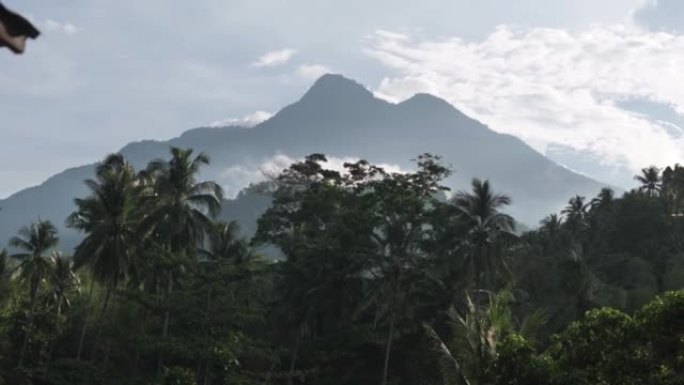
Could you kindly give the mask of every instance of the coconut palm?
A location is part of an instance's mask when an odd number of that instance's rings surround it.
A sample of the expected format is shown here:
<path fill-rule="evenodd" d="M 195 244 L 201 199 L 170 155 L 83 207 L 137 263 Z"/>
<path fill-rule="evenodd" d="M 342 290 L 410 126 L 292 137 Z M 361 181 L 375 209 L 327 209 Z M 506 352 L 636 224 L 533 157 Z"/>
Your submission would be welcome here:
<path fill-rule="evenodd" d="M 80 286 L 80 280 L 73 268 L 73 259 L 62 256 L 60 253 L 54 252 L 50 259 L 50 272 L 47 280 L 48 284 L 47 301 L 47 305 L 55 310 L 57 316 L 59 317 L 62 313 L 63 308 L 71 306 L 70 298 L 71 294 L 78 291 Z"/>
<path fill-rule="evenodd" d="M 611 217 L 615 210 L 615 200 L 614 191 L 609 188 L 602 188 L 598 195 L 590 201 L 588 205 L 589 211 L 583 216 L 585 217 L 583 229 L 583 234 L 586 241 L 584 246 L 588 247 L 593 244 L 597 244 L 597 241 L 605 239 L 604 235 L 607 230 L 613 223 Z"/>
<path fill-rule="evenodd" d="M 585 203 L 585 197 L 577 195 L 568 201 L 568 205 L 560 212 L 567 216 L 567 221 L 580 221 L 584 219 L 586 214 L 587 209 L 587 205 Z"/>
<path fill-rule="evenodd" d="M 577 311 L 577 315 L 581 315 L 592 306 L 593 300 L 593 292 L 599 283 L 599 280 L 592 270 L 587 260 L 587 257 L 581 245 L 574 245 L 570 247 L 567 255 L 560 262 L 561 272 L 559 280 L 562 289 L 569 298 L 569 304 Z"/>
<path fill-rule="evenodd" d="M 243 263 L 250 257 L 247 245 L 240 239 L 238 234 L 239 230 L 239 225 L 233 221 L 231 222 L 216 222 L 208 231 L 209 247 L 201 251 L 209 261 L 212 262 L 222 259 L 226 259 L 238 265 Z"/>
<path fill-rule="evenodd" d="M 475 291 L 480 291 L 483 277 L 488 279 L 491 283 L 493 275 L 498 266 L 505 265 L 500 254 L 495 246 L 501 237 L 508 238 L 513 236 L 514 222 L 512 217 L 499 211 L 511 203 L 511 198 L 506 195 L 495 193 L 492 189 L 488 181 L 482 181 L 478 179 L 472 179 L 472 192 L 462 191 L 456 194 L 452 201 L 466 222 L 468 230 L 466 241 L 466 262 L 473 274 Z"/>
<path fill-rule="evenodd" d="M 59 252 L 54 252 L 50 258 L 50 270 L 47 279 L 47 289 L 45 299 L 45 304 L 47 312 L 53 312 L 59 323 L 64 309 L 71 307 L 71 296 L 80 291 L 80 279 L 73 269 L 73 259 L 62 256 Z M 48 343 L 48 360 L 52 356 L 52 352 L 56 346 L 54 342 Z"/>
<path fill-rule="evenodd" d="M 549 249 L 559 241 L 562 230 L 563 218 L 556 214 L 551 214 L 546 217 L 540 221 L 540 226 L 538 232 L 542 237 L 542 255 L 546 256 Z"/>
<path fill-rule="evenodd" d="M 25 333 L 19 357 L 19 367 L 22 366 L 28 343 L 33 320 L 33 316 L 35 308 L 35 302 L 39 287 L 48 275 L 50 270 L 50 263 L 46 255 L 48 252 L 56 246 L 58 242 L 57 231 L 53 224 L 49 221 L 40 221 L 19 229 L 19 235 L 10 239 L 9 244 L 22 251 L 11 256 L 18 261 L 18 265 L 16 269 L 16 276 L 20 281 L 28 286 L 29 302 L 28 325 L 30 330 Z"/>
<path fill-rule="evenodd" d="M 96 178 L 84 181 L 90 191 L 90 195 L 83 199 L 74 199 L 77 209 L 68 219 L 69 226 L 84 232 L 86 236 L 76 249 L 74 256 L 74 267 L 78 269 L 85 266 L 89 268 L 96 280 L 111 288 L 119 284 L 126 276 L 134 271 L 134 252 L 139 236 L 138 229 L 139 213 L 136 209 L 137 200 L 135 174 L 131 165 L 119 154 L 109 155 L 96 169 Z"/>
<path fill-rule="evenodd" d="M 203 238 L 204 234 L 211 226 L 211 218 L 218 214 L 222 197 L 222 188 L 212 181 L 198 182 L 198 177 L 202 166 L 209 164 L 209 158 L 203 152 L 193 157 L 193 149 L 181 149 L 173 147 L 171 151 L 171 157 L 170 161 L 157 160 L 150 163 L 146 173 L 153 178 L 154 192 L 154 206 L 147 222 L 154 224 L 155 233 L 164 241 L 171 252 L 176 253 L 187 251 L 195 247 Z"/>
<path fill-rule="evenodd" d="M 464 218 L 469 230 L 466 237 L 466 263 L 474 275 L 475 302 L 471 302 L 468 296 L 469 305 L 477 315 L 482 311 L 481 306 L 482 289 L 481 282 L 483 277 L 492 286 L 496 272 L 502 267 L 506 268 L 506 264 L 498 247 L 501 239 L 513 237 L 514 221 L 509 215 L 502 213 L 500 209 L 510 204 L 512 200 L 506 195 L 494 193 L 488 181 L 483 182 L 478 179 L 472 179 L 472 193 L 460 192 L 453 198 L 453 202 Z M 484 332 L 479 321 L 473 322 L 466 320 L 461 325 L 466 328 L 475 327 L 479 336 Z M 483 345 L 477 344 L 475 355 L 484 360 Z M 462 380 L 468 375 L 459 370 Z M 491 296 L 489 296 L 489 306 L 493 305 Z M 466 380 L 467 385 L 472 383 Z M 434 332 L 433 337 L 438 336 Z M 480 372 L 474 375 L 480 376 Z"/>
<path fill-rule="evenodd" d="M 682 210 L 684 207 L 684 167 L 678 164 L 673 167 L 667 167 L 662 174 L 661 191 L 665 196 L 669 211 L 671 215 L 678 216 L 682 214 Z"/>
<path fill-rule="evenodd" d="M 50 221 L 39 221 L 19 230 L 19 235 L 10 239 L 9 244 L 14 247 L 23 251 L 13 254 L 12 258 L 16 259 L 19 263 L 16 270 L 18 279 L 28 285 L 29 297 L 29 306 L 33 308 L 40 283 L 46 278 L 50 270 L 49 260 L 46 254 L 58 244 L 57 230 Z"/>
<path fill-rule="evenodd" d="M 549 240 L 553 240 L 561 230 L 561 226 L 564 220 L 556 214 L 550 214 L 541 221 L 540 222 L 541 228 L 540 226 L 540 231 L 546 235 Z"/>
<path fill-rule="evenodd" d="M 85 237 L 75 250 L 74 257 L 74 269 L 86 267 L 90 270 L 93 279 L 105 287 L 105 295 L 97 323 L 99 336 L 99 326 L 107 309 L 111 293 L 128 276 L 135 272 L 135 262 L 136 248 L 141 238 L 139 227 L 142 213 L 138 208 L 138 197 L 136 185 L 136 177 L 133 167 L 119 154 L 112 154 L 96 167 L 96 178 L 84 181 L 91 194 L 84 199 L 75 199 L 77 210 L 69 216 L 67 222 L 69 226 L 85 233 Z M 84 321 L 77 353 L 77 360 L 81 357 L 86 328 Z M 92 280 L 89 292 L 88 303 L 92 295 Z"/>
<path fill-rule="evenodd" d="M 601 190 L 597 196 L 591 200 L 590 205 L 593 210 L 599 210 L 603 211 L 612 209 L 614 202 L 615 197 L 614 196 L 614 191 L 611 189 L 606 187 L 601 189 Z"/>
<path fill-rule="evenodd" d="M 641 170 L 642 174 L 641 175 L 637 175 L 633 178 L 640 183 L 639 191 L 646 193 L 647 196 L 652 197 L 656 197 L 660 193 L 662 185 L 662 179 L 660 173 L 660 169 L 654 166 L 650 166 Z"/>
<path fill-rule="evenodd" d="M 427 324 L 423 325 L 432 343 L 433 349 L 437 356 L 444 385 L 482 385 L 489 384 L 493 380 L 489 370 L 496 360 L 498 344 L 509 334 L 518 334 L 533 341 L 541 328 L 549 319 L 547 314 L 541 310 L 532 311 L 521 323 L 516 322 L 510 308 L 514 298 L 510 292 L 505 291 L 489 295 L 488 305 L 480 310 L 468 296 L 465 314 L 460 314 L 452 308 L 447 312 L 451 334 L 451 339 L 442 339 L 434 329 Z"/>
<path fill-rule="evenodd" d="M 204 237 L 205 232 L 212 227 L 211 218 L 218 214 L 222 197 L 222 189 L 217 183 L 208 181 L 199 182 L 198 178 L 202 166 L 210 164 L 207 154 L 201 153 L 193 157 L 193 150 L 171 147 L 171 160 L 155 160 L 148 165 L 145 175 L 152 183 L 151 195 L 147 197 L 150 204 L 150 215 L 144 222 L 144 226 L 153 229 L 156 238 L 171 261 L 166 265 L 166 295 L 170 296 L 173 291 L 174 277 L 174 268 L 179 266 L 179 259 L 192 254 Z M 164 315 L 162 338 L 167 340 L 170 314 L 168 307 Z M 158 370 L 161 370 L 161 354 L 158 360 Z"/>
<path fill-rule="evenodd" d="M 588 206 L 585 202 L 585 197 L 577 195 L 568 201 L 568 205 L 560 212 L 566 216 L 566 225 L 570 230 L 573 235 L 578 235 L 580 231 L 585 224 Z"/>
<path fill-rule="evenodd" d="M 198 371 L 205 380 L 210 376 L 210 353 L 211 349 L 210 334 L 214 295 L 215 291 L 225 289 L 231 286 L 241 286 L 241 281 L 249 277 L 243 269 L 253 257 L 246 241 L 239 237 L 239 225 L 235 222 L 216 222 L 208 231 L 207 247 L 199 251 L 203 257 L 199 265 L 204 288 L 206 293 L 203 348 L 205 352 L 205 359 L 198 366 Z"/>

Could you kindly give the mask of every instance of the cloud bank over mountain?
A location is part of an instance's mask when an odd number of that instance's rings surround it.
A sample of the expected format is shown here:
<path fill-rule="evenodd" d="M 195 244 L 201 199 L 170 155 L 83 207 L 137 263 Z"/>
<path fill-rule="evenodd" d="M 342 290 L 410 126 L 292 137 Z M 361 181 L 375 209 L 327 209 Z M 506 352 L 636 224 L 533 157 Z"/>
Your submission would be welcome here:
<path fill-rule="evenodd" d="M 268 119 L 274 115 L 270 112 L 258 110 L 245 116 L 241 118 L 231 118 L 215 121 L 210 124 L 210 127 L 224 127 L 228 126 L 235 125 L 246 127 L 252 127 Z"/>
<path fill-rule="evenodd" d="M 224 196 L 229 199 L 233 199 L 247 186 L 274 178 L 293 163 L 304 160 L 303 156 L 299 158 L 294 158 L 284 154 L 276 154 L 262 160 L 261 162 L 251 162 L 240 164 L 236 164 L 225 168 L 217 173 L 216 181 L 224 188 Z M 326 168 L 340 172 L 345 172 L 344 164 L 356 162 L 362 158 L 356 157 L 344 157 L 326 156 L 327 162 L 323 163 Z M 380 163 L 376 165 L 381 167 L 386 171 L 390 173 L 404 173 L 408 171 L 395 164 Z"/>
<path fill-rule="evenodd" d="M 605 184 L 569 170 L 551 161 L 514 136 L 494 132 L 488 127 L 464 114 L 444 100 L 428 94 L 420 94 L 397 104 L 378 99 L 364 86 L 340 75 L 325 75 L 316 81 L 299 100 L 283 108 L 267 120 L 253 127 L 230 126 L 194 128 L 168 141 L 149 140 L 133 142 L 119 150 L 138 170 L 145 167 L 151 160 L 168 157 L 169 146 L 192 149 L 206 153 L 211 158 L 211 164 L 203 170 L 201 177 L 206 180 L 215 180 L 225 188 L 228 197 L 238 196 L 238 200 L 227 205 L 226 218 L 234 214 L 245 221 L 247 228 L 254 229 L 255 220 L 261 212 L 252 205 L 241 206 L 239 190 L 250 184 L 272 177 L 291 163 L 314 152 L 329 156 L 328 167 L 341 171 L 345 162 L 365 159 L 392 172 L 414 169 L 416 156 L 426 152 L 442 156 L 443 163 L 455 171 L 444 183 L 456 191 L 466 189 L 474 177 L 491 180 L 496 189 L 513 197 L 509 212 L 522 222 L 533 225 L 549 213 L 559 211 L 572 195 L 594 196 Z M 65 244 L 73 245 L 79 236 L 64 226 L 64 220 L 73 210 L 73 199 L 87 194 L 83 180 L 92 177 L 94 165 L 89 164 L 60 172 L 38 186 L 25 189 L 0 202 L 0 242 L 15 233 L 16 229 L 38 217 L 51 220 L 60 228 Z M 268 200 L 259 199 L 261 211 L 267 207 Z M 252 214 L 243 216 L 232 209 Z"/>
<path fill-rule="evenodd" d="M 650 164 L 663 166 L 684 160 L 684 139 L 681 135 L 681 127 L 649 116 L 648 110 L 637 113 L 621 106 L 623 101 L 640 100 L 670 106 L 678 115 L 684 113 L 684 71 L 684 35 L 648 31 L 632 26 L 613 26 L 597 26 L 579 33 L 547 28 L 521 29 L 503 25 L 481 42 L 468 42 L 458 38 L 420 39 L 410 35 L 380 31 L 375 33 L 367 53 L 397 73 L 383 79 L 376 93 L 389 99 L 400 100 L 419 92 L 430 92 L 445 98 L 469 114 L 487 123 L 496 130 L 518 136 L 543 153 L 548 153 L 549 145 L 560 145 L 573 150 L 593 155 L 600 164 L 628 170 L 628 175 L 615 178 L 601 175 L 610 182 L 625 185 L 631 178 L 631 173 Z"/>

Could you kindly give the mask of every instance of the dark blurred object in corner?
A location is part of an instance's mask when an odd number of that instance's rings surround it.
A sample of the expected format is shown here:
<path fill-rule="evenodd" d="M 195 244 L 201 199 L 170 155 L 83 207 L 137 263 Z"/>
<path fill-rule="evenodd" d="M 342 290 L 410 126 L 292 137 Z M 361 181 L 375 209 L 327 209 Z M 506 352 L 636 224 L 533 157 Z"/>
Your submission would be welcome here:
<path fill-rule="evenodd" d="M 27 20 L 19 14 L 13 12 L 0 3 L 0 47 L 7 47 L 16 54 L 24 53 L 26 40 L 28 38 L 34 39 L 39 36 L 40 32 Z"/>

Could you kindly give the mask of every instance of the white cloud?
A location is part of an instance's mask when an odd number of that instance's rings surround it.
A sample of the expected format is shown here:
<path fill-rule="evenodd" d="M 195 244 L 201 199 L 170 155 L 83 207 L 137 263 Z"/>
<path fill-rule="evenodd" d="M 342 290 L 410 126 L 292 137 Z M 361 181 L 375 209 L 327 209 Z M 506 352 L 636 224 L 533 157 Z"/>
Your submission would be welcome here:
<path fill-rule="evenodd" d="M 357 157 L 342 157 L 342 158 L 327 156 L 327 163 L 325 164 L 326 168 L 340 172 L 346 171 L 344 164 L 347 163 L 352 163 L 356 162 L 361 159 Z M 372 163 L 377 166 L 384 169 L 387 173 L 405 173 L 409 171 L 403 170 L 400 166 L 392 164 L 382 163 Z"/>
<path fill-rule="evenodd" d="M 73 35 L 82 30 L 75 25 L 69 22 L 59 22 L 51 19 L 47 19 L 43 24 L 45 29 L 48 31 L 52 31 L 62 33 L 68 35 Z"/>
<path fill-rule="evenodd" d="M 502 23 L 527 26 L 548 26 L 578 30 L 590 24 L 625 22 L 630 11 L 646 0 L 535 0 L 531 1 L 471 0 L 389 1 L 283 1 L 261 0 L 238 1 L 208 0 L 189 8 L 186 3 L 154 0 L 133 2 L 80 0 L 60 1 L 28 0 L 7 0 L 2 3 L 30 18 L 45 33 L 35 41 L 30 41 L 26 56 L 0 55 L 0 110 L 3 147 L 0 153 L 0 164 L 14 171 L 14 159 L 32 151 L 37 142 L 42 150 L 23 162 L 28 171 L 2 180 L 0 195 L 5 195 L 27 186 L 39 183 L 65 168 L 100 160 L 103 154 L 117 150 L 130 141 L 174 137 L 197 124 L 261 108 L 271 112 L 295 100 L 310 85 L 295 73 L 298 64 L 327 63 L 361 81 L 375 79 L 381 71 L 358 50 L 359 41 L 370 32 L 368 26 L 381 26 L 408 34 L 418 30 L 424 36 L 460 36 L 466 39 L 481 39 Z M 283 72 L 257 71 L 250 64 L 265 52 L 282 48 L 298 48 L 316 54 Z M 61 22 L 69 21 L 82 31 L 71 36 L 46 29 L 44 23 L 48 18 Z M 202 63 L 207 71 L 188 69 L 187 61 Z M 188 26 L 198 25 L 202 28 L 179 28 L 179 20 Z M 55 125 L 71 128 L 67 131 L 54 129 Z M 293 56 L 286 66 L 300 58 Z M 115 105 L 117 113 L 109 113 Z"/>
<path fill-rule="evenodd" d="M 251 183 L 255 183 L 269 179 L 278 175 L 285 169 L 295 162 L 303 160 L 303 158 L 293 158 L 283 154 L 276 154 L 257 163 L 248 163 L 229 167 L 223 170 L 218 174 L 217 181 L 224 189 L 224 193 L 227 198 L 235 198 L 239 192 Z M 345 171 L 344 164 L 359 161 L 358 157 L 341 157 L 327 156 L 327 162 L 324 166 L 325 168 L 341 172 Z M 398 165 L 386 164 L 376 164 L 386 171 L 392 173 L 406 173 Z"/>
<path fill-rule="evenodd" d="M 362 158 L 348 156 L 344 157 L 326 156 L 327 162 L 323 164 L 325 168 L 343 173 L 346 171 L 344 164 L 347 163 L 353 163 L 358 161 Z M 383 163 L 372 163 L 377 166 L 383 168 L 386 172 L 393 173 L 405 173 L 408 171 L 401 169 L 400 166 L 391 164 Z"/>
<path fill-rule="evenodd" d="M 268 52 L 263 55 L 256 61 L 252 65 L 256 67 L 273 67 L 282 65 L 287 63 L 295 55 L 296 51 L 292 49 L 286 48 L 280 50 L 272 51 Z"/>
<path fill-rule="evenodd" d="M 224 127 L 228 126 L 235 125 L 246 127 L 252 127 L 257 125 L 271 118 L 273 115 L 272 113 L 265 111 L 258 110 L 241 118 L 230 118 L 217 121 L 210 124 L 210 127 Z"/>
<path fill-rule="evenodd" d="M 277 154 L 269 158 L 264 159 L 258 163 L 248 163 L 232 166 L 225 169 L 218 174 L 217 181 L 224 190 L 224 195 L 228 198 L 235 198 L 239 192 L 251 183 L 256 183 L 277 175 L 297 160 L 283 154 Z"/>
<path fill-rule="evenodd" d="M 596 26 L 582 32 L 571 32 L 559 29 L 537 28 L 521 30 L 502 25 L 484 40 L 477 42 L 466 42 L 458 38 L 418 41 L 404 35 L 378 32 L 370 42 L 367 53 L 397 72 L 396 76 L 384 78 L 376 91 L 378 95 L 395 101 L 404 99 L 418 92 L 429 92 L 445 98 L 468 114 L 490 125 L 493 129 L 521 137 L 542 153 L 550 143 L 560 143 L 573 149 L 596 154 L 604 164 L 627 166 L 633 171 L 651 164 L 670 164 L 684 160 L 684 141 L 669 134 L 666 126 L 655 120 L 620 108 L 618 102 L 625 99 L 638 98 L 671 105 L 680 114 L 684 114 L 684 72 L 680 70 L 684 64 L 684 35 L 650 32 L 635 27 L 619 26 Z"/>
<path fill-rule="evenodd" d="M 312 65 L 302 65 L 297 68 L 297 75 L 304 78 L 308 80 L 314 80 L 326 74 L 334 72 L 330 68 L 322 65 L 314 64 Z"/>

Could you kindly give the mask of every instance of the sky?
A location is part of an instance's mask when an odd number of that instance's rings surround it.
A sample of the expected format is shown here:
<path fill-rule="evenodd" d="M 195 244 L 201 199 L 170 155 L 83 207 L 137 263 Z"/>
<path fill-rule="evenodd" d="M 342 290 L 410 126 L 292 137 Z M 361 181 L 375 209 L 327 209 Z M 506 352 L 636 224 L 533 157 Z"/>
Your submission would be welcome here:
<path fill-rule="evenodd" d="M 29 17 L 43 33 L 38 40 L 29 42 L 26 55 L 18 56 L 0 50 L 0 198 L 40 182 L 66 168 L 93 162 L 137 139 L 170 139 L 193 127 L 259 123 L 298 98 L 322 73 L 333 72 L 358 80 L 380 97 L 398 102 L 417 92 L 432 92 L 495 130 L 517 135 L 536 149 L 569 168 L 625 188 L 636 171 L 651 164 L 661 166 L 684 161 L 684 3 L 680 0 L 390 0 L 198 0 L 191 2 L 156 0 L 129 2 L 109 0 L 3 0 L 4 5 Z"/>

